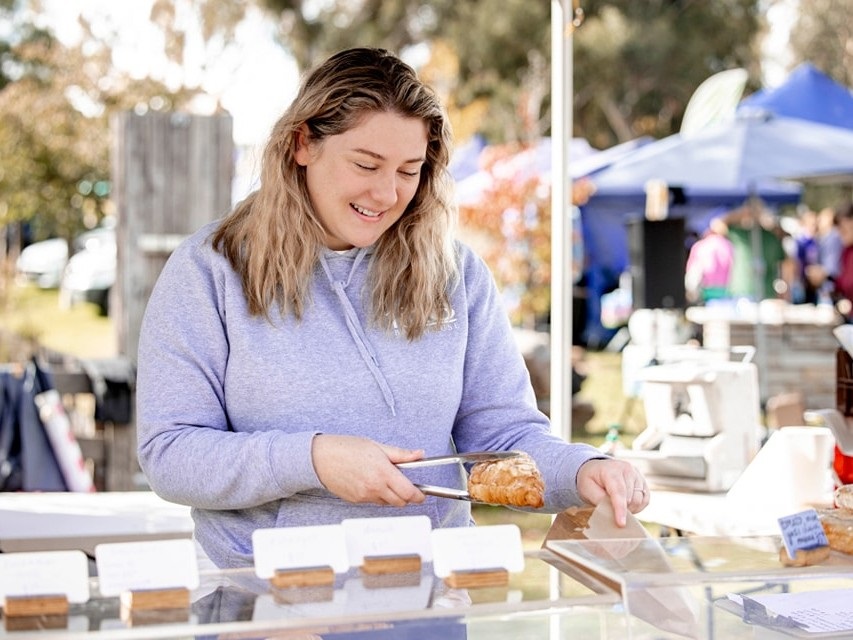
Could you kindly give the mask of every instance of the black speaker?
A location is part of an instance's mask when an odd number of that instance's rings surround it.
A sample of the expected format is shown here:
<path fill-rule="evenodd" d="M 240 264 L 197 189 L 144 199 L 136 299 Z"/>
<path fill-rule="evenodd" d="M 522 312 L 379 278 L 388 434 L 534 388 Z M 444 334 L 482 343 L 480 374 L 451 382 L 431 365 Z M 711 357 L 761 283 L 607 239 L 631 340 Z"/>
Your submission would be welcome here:
<path fill-rule="evenodd" d="M 684 218 L 676 218 L 657 220 L 640 218 L 630 220 L 627 224 L 630 268 L 633 303 L 633 308 L 668 309 L 683 309 L 686 305 L 684 278 L 686 265 L 685 228 Z"/>

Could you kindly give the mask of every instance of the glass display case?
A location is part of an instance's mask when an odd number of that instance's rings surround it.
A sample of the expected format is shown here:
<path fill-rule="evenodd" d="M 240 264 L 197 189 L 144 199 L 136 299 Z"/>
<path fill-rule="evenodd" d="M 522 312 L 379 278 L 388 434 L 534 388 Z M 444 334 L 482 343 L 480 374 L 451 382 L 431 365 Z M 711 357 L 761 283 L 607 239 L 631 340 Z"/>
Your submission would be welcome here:
<path fill-rule="evenodd" d="M 784 567 L 778 558 L 779 538 L 721 538 L 683 537 L 606 540 L 549 540 L 545 549 L 525 551 L 524 570 L 510 575 L 508 586 L 453 590 L 435 576 L 429 563 L 424 564 L 421 572 L 375 576 L 362 575 L 357 568 L 337 576 L 332 586 L 274 589 L 250 569 L 202 571 L 189 608 L 141 611 L 125 610 L 118 599 L 100 597 L 97 578 L 91 578 L 91 599 L 84 604 L 71 605 L 68 615 L 2 619 L 0 638 L 28 639 L 171 638 L 414 639 L 426 638 L 484 640 L 623 638 L 701 638 L 850 637 L 852 632 L 810 633 L 799 627 L 781 625 L 768 609 L 764 618 L 742 604 L 759 602 L 762 594 L 827 593 L 831 590 L 853 590 L 853 557 L 834 553 L 823 564 L 806 567 Z"/>

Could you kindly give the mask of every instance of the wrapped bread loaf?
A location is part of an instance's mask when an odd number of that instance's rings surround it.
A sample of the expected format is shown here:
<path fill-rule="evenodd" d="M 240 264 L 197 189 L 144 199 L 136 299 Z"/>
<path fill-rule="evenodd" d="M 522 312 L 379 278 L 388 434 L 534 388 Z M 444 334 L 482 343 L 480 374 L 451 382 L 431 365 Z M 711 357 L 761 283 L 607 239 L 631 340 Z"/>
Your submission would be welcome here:
<path fill-rule="evenodd" d="M 818 510 L 818 515 L 822 526 L 829 542 L 830 548 L 848 554 L 853 554 L 853 511 L 845 509 L 824 509 Z"/>
<path fill-rule="evenodd" d="M 509 506 L 538 508 L 544 506 L 544 483 L 533 459 L 528 454 L 522 454 L 516 457 L 478 463 L 471 468 L 468 481 L 468 492 L 473 500 L 489 503 Z"/>
<path fill-rule="evenodd" d="M 830 548 L 848 554 L 853 554 L 853 485 L 844 485 L 835 490 L 835 508 L 818 510 L 819 519 L 829 542 Z"/>

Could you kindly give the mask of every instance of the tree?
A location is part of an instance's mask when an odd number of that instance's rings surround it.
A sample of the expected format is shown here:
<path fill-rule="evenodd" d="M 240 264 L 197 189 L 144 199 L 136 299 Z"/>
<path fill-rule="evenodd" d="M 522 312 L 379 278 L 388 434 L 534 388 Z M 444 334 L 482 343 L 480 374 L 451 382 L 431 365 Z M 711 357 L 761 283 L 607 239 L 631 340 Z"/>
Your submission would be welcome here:
<path fill-rule="evenodd" d="M 349 47 L 363 45 L 382 47 L 404 55 L 419 47 L 444 52 L 441 64 L 431 64 L 432 84 L 444 90 L 446 102 L 464 119 L 470 110 L 478 115 L 479 131 L 496 142 L 537 139 L 546 129 L 550 13 L 550 2 L 522 0 L 437 0 L 414 2 L 407 0 L 332 0 L 322 3 L 305 0 L 262 0 L 263 4 L 280 22 L 280 41 L 294 57 L 303 70 L 335 51 Z M 452 51 L 453 60 L 446 57 Z"/>
<path fill-rule="evenodd" d="M 550 2 L 522 0 L 438 0 L 415 2 L 407 0 L 330 0 L 321 4 L 308 0 L 260 0 L 280 22 L 280 40 L 304 69 L 334 50 L 363 43 L 402 52 L 417 45 L 453 52 L 455 59 L 439 80 L 448 102 L 458 115 L 478 114 L 478 131 L 494 143 L 528 141 L 548 133 L 550 118 Z M 761 27 L 760 0 L 717 0 L 711 3 L 694 0 L 582 0 L 586 20 L 574 33 L 575 132 L 599 148 L 642 135 L 661 137 L 677 131 L 686 105 L 694 89 L 711 74 L 734 67 L 747 67 L 755 84 L 760 75 L 757 39 Z"/>
<path fill-rule="evenodd" d="M 171 91 L 163 83 L 150 78 L 134 79 L 114 68 L 111 62 L 111 42 L 95 34 L 88 23 L 81 18 L 80 25 L 84 35 L 79 46 L 63 45 L 49 31 L 33 27 L 28 7 L 6 2 L 7 17 L 18 26 L 4 44 L 3 85 L 0 89 L 0 153 L 3 159 L 0 175 L 0 227 L 27 222 L 32 241 L 55 235 L 70 239 L 85 228 L 94 226 L 111 208 L 109 197 L 109 119 L 112 114 L 122 110 L 175 109 L 187 103 L 198 91 L 182 87 Z"/>
<path fill-rule="evenodd" d="M 534 148 L 508 144 L 493 147 L 483 169 L 492 173 L 492 182 L 476 203 L 459 207 L 462 227 L 472 236 L 468 240 L 478 245 L 478 251 L 489 265 L 506 300 L 507 307 L 514 324 L 532 328 L 547 315 L 550 308 L 551 215 L 550 192 L 546 180 L 529 169 L 533 162 Z"/>
<path fill-rule="evenodd" d="M 584 0 L 583 5 L 586 18 L 574 35 L 574 129 L 576 134 L 587 138 L 594 147 L 602 148 L 644 135 L 663 137 L 677 131 L 688 101 L 700 83 L 715 72 L 737 67 L 746 68 L 753 79 L 760 77 L 759 59 L 756 39 L 760 25 L 759 0 L 716 0 L 712 2 L 685 0 L 651 0 L 640 2 L 629 0 Z"/>
<path fill-rule="evenodd" d="M 809 0 L 800 2 L 798 18 L 791 33 L 791 45 L 794 55 L 794 65 L 803 62 L 810 62 L 838 82 L 848 87 L 853 86 L 853 2 L 849 0 Z"/>

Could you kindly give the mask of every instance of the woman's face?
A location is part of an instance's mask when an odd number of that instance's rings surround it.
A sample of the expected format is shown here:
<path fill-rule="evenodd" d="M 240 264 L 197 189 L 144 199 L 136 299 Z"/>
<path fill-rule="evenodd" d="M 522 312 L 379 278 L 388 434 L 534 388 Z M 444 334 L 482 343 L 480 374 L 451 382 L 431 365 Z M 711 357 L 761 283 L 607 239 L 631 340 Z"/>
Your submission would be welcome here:
<path fill-rule="evenodd" d="M 308 191 L 314 208 L 326 231 L 326 245 L 334 251 L 371 245 L 401 217 L 416 193 L 427 148 L 427 127 L 422 120 L 385 112 L 376 112 L 366 116 L 358 125 L 341 134 L 328 137 L 319 143 L 312 142 L 304 132 L 300 137 L 295 157 L 298 164 L 305 167 Z"/>

